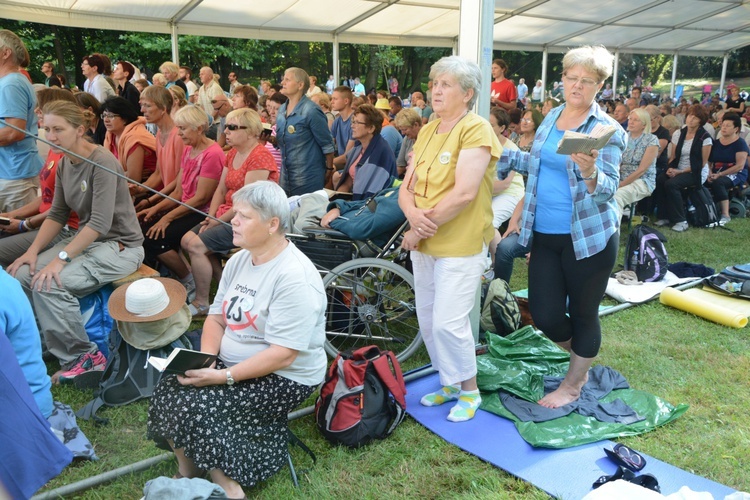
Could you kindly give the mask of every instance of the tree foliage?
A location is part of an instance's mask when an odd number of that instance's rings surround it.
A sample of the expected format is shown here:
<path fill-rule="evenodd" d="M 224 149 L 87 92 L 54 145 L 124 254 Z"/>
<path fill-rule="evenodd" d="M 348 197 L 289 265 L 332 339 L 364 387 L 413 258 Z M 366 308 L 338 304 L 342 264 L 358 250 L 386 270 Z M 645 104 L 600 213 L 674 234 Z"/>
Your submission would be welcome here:
<path fill-rule="evenodd" d="M 82 87 L 83 79 L 79 66 L 84 56 L 96 51 L 107 54 L 113 62 L 126 59 L 151 76 L 164 61 L 172 60 L 170 35 L 55 26 L 0 19 L 0 27 L 14 31 L 24 40 L 31 55 L 32 64 L 28 69 L 34 81 L 43 81 L 40 68 L 44 61 L 54 61 L 58 72 L 66 75 L 68 81 Z M 222 79 L 223 87 L 228 86 L 227 75 L 232 71 L 237 73 L 240 81 L 257 84 L 262 77 L 278 82 L 287 67 L 298 66 L 315 75 L 323 83 L 332 72 L 332 47 L 330 43 L 257 40 L 180 35 L 178 40 L 180 64 L 193 68 L 195 74 L 202 65 L 210 66 Z M 441 57 L 450 54 L 450 48 L 404 47 L 384 45 L 340 44 L 340 76 L 362 76 L 367 89 L 386 89 L 389 76 L 397 77 L 403 95 L 418 89 L 424 90 L 430 65 Z M 671 76 L 672 55 L 621 54 L 618 81 L 628 84 L 640 71 L 645 82 L 654 84 L 663 78 Z M 509 64 L 511 78 L 517 80 L 522 77 L 531 82 L 541 78 L 542 52 L 516 51 L 495 51 L 494 56 L 502 58 Z M 678 66 L 678 78 L 699 78 L 719 75 L 721 71 L 722 59 L 715 57 L 681 57 Z M 750 46 L 730 53 L 728 72 L 729 78 L 750 75 Z M 559 80 L 562 70 L 562 54 L 549 53 L 547 67 L 547 81 Z"/>

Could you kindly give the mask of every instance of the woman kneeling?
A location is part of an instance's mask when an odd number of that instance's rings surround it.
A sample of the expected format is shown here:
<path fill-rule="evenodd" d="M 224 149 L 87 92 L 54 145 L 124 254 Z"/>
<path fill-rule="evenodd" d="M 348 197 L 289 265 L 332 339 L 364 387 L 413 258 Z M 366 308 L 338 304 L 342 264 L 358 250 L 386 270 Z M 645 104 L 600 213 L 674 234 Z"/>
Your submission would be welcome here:
<path fill-rule="evenodd" d="M 175 449 L 181 476 L 196 477 L 209 470 L 213 481 L 223 487 L 229 497 L 243 497 L 241 485 L 248 487 L 271 476 L 285 464 L 287 453 L 287 413 L 308 398 L 323 379 L 326 367 L 326 356 L 323 349 L 325 296 L 321 279 L 313 264 L 285 238 L 289 214 L 289 205 L 283 190 L 272 181 L 260 181 L 243 187 L 232 197 L 235 215 L 232 221 L 234 243 L 242 249 L 227 263 L 202 333 L 202 351 L 220 355 L 215 367 L 189 371 L 183 376 L 170 376 L 162 379 L 154 393 L 149 407 L 148 436 L 160 446 Z"/>

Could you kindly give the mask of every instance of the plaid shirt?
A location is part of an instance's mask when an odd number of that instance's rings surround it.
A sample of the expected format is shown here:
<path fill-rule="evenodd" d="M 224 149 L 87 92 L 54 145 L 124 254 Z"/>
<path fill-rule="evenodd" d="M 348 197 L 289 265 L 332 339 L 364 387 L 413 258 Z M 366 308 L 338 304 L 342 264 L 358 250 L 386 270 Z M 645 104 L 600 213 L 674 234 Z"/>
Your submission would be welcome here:
<path fill-rule="evenodd" d="M 616 131 L 606 146 L 600 151 L 596 161 L 598 172 L 596 187 L 593 193 L 589 193 L 578 166 L 568 157 L 567 162 L 567 171 L 573 207 L 570 231 L 577 260 L 589 257 L 603 250 L 611 236 L 619 230 L 618 208 L 613 196 L 619 184 L 620 179 L 619 172 L 622 155 L 627 143 L 627 134 L 617 122 L 606 114 L 596 103 L 592 103 L 588 117 L 576 131 L 585 133 L 591 131 L 597 124 L 616 125 Z M 520 235 L 518 243 L 526 247 L 531 236 L 536 211 L 538 174 L 543 162 L 541 155 L 542 148 L 565 105 L 551 110 L 538 129 L 530 152 L 505 149 L 497 165 L 498 175 L 501 179 L 511 169 L 528 176 L 526 188 Z"/>

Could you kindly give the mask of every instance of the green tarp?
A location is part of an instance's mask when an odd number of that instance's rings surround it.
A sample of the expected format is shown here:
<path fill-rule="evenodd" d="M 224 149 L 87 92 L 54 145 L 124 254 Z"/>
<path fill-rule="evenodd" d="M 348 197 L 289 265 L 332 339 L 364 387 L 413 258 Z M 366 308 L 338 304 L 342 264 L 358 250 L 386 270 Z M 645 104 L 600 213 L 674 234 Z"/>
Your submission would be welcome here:
<path fill-rule="evenodd" d="M 481 408 L 514 421 L 516 427 L 523 438 L 533 446 L 549 448 L 566 448 L 617 437 L 635 435 L 650 431 L 679 417 L 688 409 L 687 405 L 681 404 L 675 407 L 655 396 L 635 389 L 614 390 L 601 401 L 608 402 L 619 398 L 645 419 L 631 424 L 607 423 L 575 413 L 556 419 L 544 422 L 522 422 L 505 409 L 498 394 L 498 389 L 502 389 L 528 401 L 538 401 L 543 395 L 543 376 L 564 376 L 568 368 L 569 355 L 540 333 L 528 325 L 505 337 L 487 333 L 489 352 L 477 358 L 478 370 L 477 381 L 483 397 Z"/>

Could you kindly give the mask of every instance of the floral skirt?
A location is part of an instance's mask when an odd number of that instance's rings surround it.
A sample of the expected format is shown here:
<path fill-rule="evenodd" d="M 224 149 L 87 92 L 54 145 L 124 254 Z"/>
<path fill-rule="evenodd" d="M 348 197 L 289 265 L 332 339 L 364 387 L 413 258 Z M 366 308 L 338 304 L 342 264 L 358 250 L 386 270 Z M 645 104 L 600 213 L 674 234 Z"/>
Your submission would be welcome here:
<path fill-rule="evenodd" d="M 271 374 L 265 377 L 238 382 L 232 386 L 220 385 L 201 387 L 181 386 L 174 375 L 164 377 L 157 386 L 150 401 L 148 416 L 148 438 L 153 439 L 160 448 L 172 450 L 166 440 L 172 440 L 176 448 L 183 448 L 186 456 L 192 459 L 197 467 L 204 470 L 219 469 L 226 475 L 247 488 L 272 476 L 286 464 L 288 450 L 287 439 L 288 427 L 287 414 L 311 395 L 315 387 L 301 384 L 275 374 Z"/>

